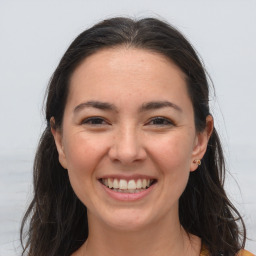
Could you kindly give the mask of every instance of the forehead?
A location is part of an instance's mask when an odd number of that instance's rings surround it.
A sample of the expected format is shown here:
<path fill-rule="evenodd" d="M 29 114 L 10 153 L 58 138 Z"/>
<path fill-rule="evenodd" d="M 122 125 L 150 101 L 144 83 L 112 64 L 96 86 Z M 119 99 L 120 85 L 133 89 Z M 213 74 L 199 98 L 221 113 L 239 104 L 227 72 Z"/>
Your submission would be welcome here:
<path fill-rule="evenodd" d="M 181 93 L 187 92 L 185 75 L 183 73 L 173 62 L 163 55 L 161 54 L 142 49 L 123 47 L 119 47 L 117 48 L 109 48 L 101 50 L 85 59 L 75 70 L 71 77 L 69 94 L 68 99 L 76 97 L 76 98 L 82 100 L 83 97 L 89 96 L 93 98 L 97 98 L 103 96 L 112 98 L 118 97 L 121 92 L 126 93 L 127 97 L 132 95 L 134 93 L 143 97 L 146 93 L 165 96 L 172 89 L 180 90 Z"/>
<path fill-rule="evenodd" d="M 71 83 L 75 76 L 84 71 L 92 68 L 96 71 L 100 71 L 97 68 L 102 70 L 103 72 L 107 64 L 109 68 L 118 69 L 118 72 L 122 71 L 133 70 L 139 72 L 146 69 L 155 68 L 155 62 L 159 67 L 158 72 L 161 68 L 164 69 L 168 66 L 172 66 L 180 76 L 185 80 L 185 74 L 181 70 L 171 59 L 164 55 L 147 49 L 136 48 L 127 46 L 117 46 L 119 47 L 108 48 L 102 49 L 84 59 L 77 68 L 76 68 L 71 77 Z"/>

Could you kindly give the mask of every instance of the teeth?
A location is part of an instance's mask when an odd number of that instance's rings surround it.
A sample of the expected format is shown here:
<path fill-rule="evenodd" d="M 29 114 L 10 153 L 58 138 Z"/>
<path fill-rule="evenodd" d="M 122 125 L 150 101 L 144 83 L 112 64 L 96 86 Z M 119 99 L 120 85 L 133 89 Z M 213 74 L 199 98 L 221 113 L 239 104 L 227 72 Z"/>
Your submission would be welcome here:
<path fill-rule="evenodd" d="M 123 193 L 139 193 L 143 190 L 138 189 L 134 190 L 126 190 L 116 189 L 112 189 L 113 191 Z"/>
<path fill-rule="evenodd" d="M 113 183 L 111 179 L 109 178 L 107 179 L 108 185 L 106 185 L 110 188 L 113 188 Z"/>
<path fill-rule="evenodd" d="M 136 185 L 137 189 L 141 189 L 142 187 L 142 182 L 140 178 L 139 180 L 138 178 L 137 183 Z"/>
<path fill-rule="evenodd" d="M 121 179 L 119 183 L 119 188 L 125 190 L 128 188 L 127 183 L 127 181 L 122 179 Z"/>
<path fill-rule="evenodd" d="M 145 179 L 143 179 L 142 183 L 142 187 L 145 188 L 146 188 L 147 184 L 147 180 Z"/>
<path fill-rule="evenodd" d="M 141 189 L 145 189 L 149 187 L 151 183 L 151 180 L 147 179 L 140 179 L 136 180 L 136 181 L 132 179 L 132 180 L 118 179 L 106 178 L 107 179 L 102 179 L 102 183 L 106 186 L 116 191 L 121 192 L 119 191 L 130 193 L 136 193 L 140 192 Z"/>
<path fill-rule="evenodd" d="M 113 188 L 118 189 L 119 187 L 119 183 L 117 179 L 114 179 L 113 184 Z M 104 184 L 107 186 L 108 186 L 108 184 Z"/>
<path fill-rule="evenodd" d="M 128 185 L 128 189 L 131 190 L 135 190 L 136 188 L 136 184 L 134 180 L 129 180 Z"/>
<path fill-rule="evenodd" d="M 108 186 L 108 183 L 106 179 L 103 179 L 103 184 L 107 186 Z"/>

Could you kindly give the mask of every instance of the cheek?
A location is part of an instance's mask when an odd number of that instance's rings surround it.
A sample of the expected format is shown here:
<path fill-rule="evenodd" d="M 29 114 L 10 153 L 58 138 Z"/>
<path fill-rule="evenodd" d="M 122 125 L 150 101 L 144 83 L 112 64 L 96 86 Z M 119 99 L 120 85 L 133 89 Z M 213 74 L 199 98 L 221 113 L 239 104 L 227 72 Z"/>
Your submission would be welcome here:
<path fill-rule="evenodd" d="M 187 136 L 183 134 L 175 134 L 175 136 L 169 136 L 165 138 L 159 139 L 155 141 L 154 146 L 151 147 L 154 152 L 152 154 L 157 162 L 161 164 L 164 170 L 168 171 L 169 170 L 173 170 L 173 171 L 177 170 L 186 172 L 190 170 L 190 165 L 192 153 L 193 144 L 191 138 L 191 136 Z"/>
<path fill-rule="evenodd" d="M 64 148 L 67 164 L 67 168 L 71 184 L 75 192 L 82 202 L 87 203 L 82 199 L 86 198 L 85 196 L 89 190 L 94 186 L 96 178 L 96 170 L 100 163 L 104 155 L 106 148 L 102 145 L 104 144 L 100 138 L 93 138 L 93 136 L 86 136 L 82 133 L 78 133 L 78 134 L 68 137 L 66 135 L 66 139 L 64 143 Z"/>
<path fill-rule="evenodd" d="M 170 196 L 174 198 L 178 199 L 184 190 L 188 181 L 189 176 L 190 172 L 190 167 L 193 144 L 193 137 L 186 134 L 188 133 L 175 133 L 175 135 L 166 137 L 156 141 L 154 147 L 151 147 L 154 152 L 152 152 L 153 160 L 155 164 L 158 169 L 160 174 L 163 178 L 164 186 L 168 189 L 164 190 L 166 192 L 164 196 L 169 200 Z"/>
<path fill-rule="evenodd" d="M 161 193 L 159 200 L 166 202 L 168 202 L 164 207 L 168 212 L 174 205 L 178 206 L 179 199 L 183 192 L 187 184 L 190 172 L 191 139 L 187 138 L 184 141 L 185 135 L 176 136 L 171 136 L 156 141 L 151 149 L 151 157 L 157 170 L 159 174 L 159 186 Z"/>
<path fill-rule="evenodd" d="M 95 138 L 92 136 L 87 136 L 83 133 L 79 133 L 67 139 L 64 144 L 64 149 L 67 162 L 67 169 L 72 172 L 77 172 L 81 171 L 82 173 L 86 173 L 92 171 L 95 167 L 95 166 L 100 160 L 105 150 L 103 144 L 104 144 L 99 138 Z"/>

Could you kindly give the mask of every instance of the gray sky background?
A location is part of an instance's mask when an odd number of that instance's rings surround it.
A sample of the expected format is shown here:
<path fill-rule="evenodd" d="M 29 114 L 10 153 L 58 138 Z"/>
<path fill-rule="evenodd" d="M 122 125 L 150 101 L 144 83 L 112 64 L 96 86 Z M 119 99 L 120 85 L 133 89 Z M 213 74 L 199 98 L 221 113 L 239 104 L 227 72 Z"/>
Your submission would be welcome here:
<path fill-rule="evenodd" d="M 235 203 L 244 215 L 252 239 L 256 240 L 256 170 L 255 166 L 256 158 L 256 84 L 255 80 L 256 68 L 256 1 L 252 0 L 199 0 L 127 0 L 123 1 L 117 0 L 60 0 L 28 1 L 0 0 L 0 164 L 0 256 L 19 255 L 11 249 L 15 246 L 11 241 L 16 238 L 21 216 L 29 199 L 33 155 L 41 133 L 45 125 L 42 114 L 42 106 L 45 89 L 50 77 L 67 47 L 80 32 L 104 18 L 123 15 L 134 17 L 142 17 L 151 16 L 163 18 L 181 30 L 195 47 L 204 61 L 206 67 L 215 85 L 217 98 L 211 96 L 211 104 L 216 126 L 220 133 L 224 145 L 228 168 L 232 175 L 238 181 L 241 192 L 233 178 L 227 177 L 227 189 Z M 256 252 L 256 242 L 248 242 L 247 248 Z"/>

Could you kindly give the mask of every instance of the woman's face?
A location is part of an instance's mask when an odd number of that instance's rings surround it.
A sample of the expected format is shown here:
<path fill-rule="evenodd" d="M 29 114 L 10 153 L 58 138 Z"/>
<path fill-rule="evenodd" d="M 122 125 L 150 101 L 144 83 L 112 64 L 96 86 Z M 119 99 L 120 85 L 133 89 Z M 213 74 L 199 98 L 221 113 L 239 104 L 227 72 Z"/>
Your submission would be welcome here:
<path fill-rule="evenodd" d="M 84 60 L 72 75 L 69 93 L 64 113 L 62 130 L 53 130 L 61 164 L 68 172 L 71 184 L 77 196 L 87 206 L 89 222 L 97 222 L 112 228 L 127 229 L 135 230 L 165 220 L 178 222 L 178 201 L 187 184 L 190 171 L 194 171 L 197 167 L 193 160 L 202 158 L 206 148 L 208 136 L 205 132 L 197 133 L 195 129 L 193 107 L 187 91 L 184 76 L 178 67 L 161 55 L 144 50 L 122 47 L 113 49 L 104 49 Z"/>

